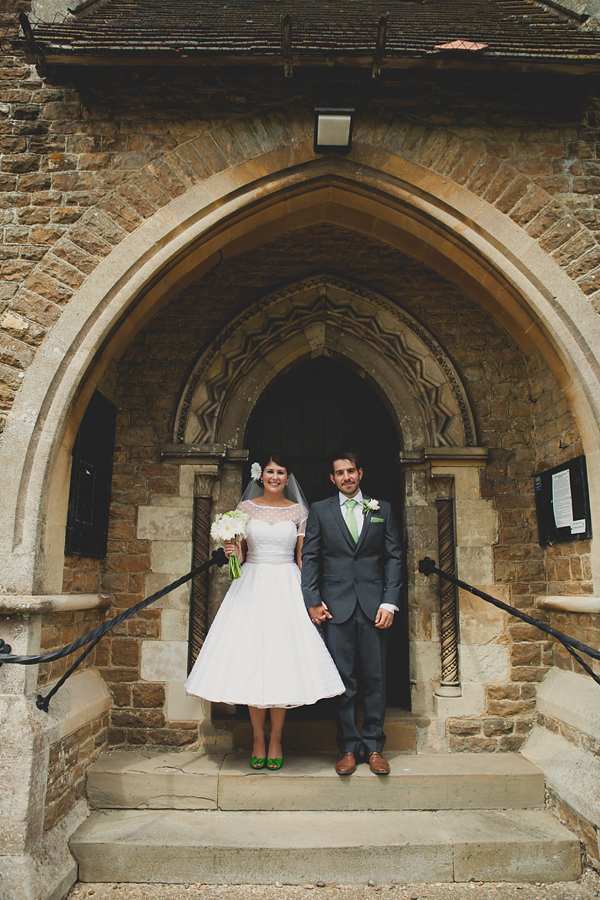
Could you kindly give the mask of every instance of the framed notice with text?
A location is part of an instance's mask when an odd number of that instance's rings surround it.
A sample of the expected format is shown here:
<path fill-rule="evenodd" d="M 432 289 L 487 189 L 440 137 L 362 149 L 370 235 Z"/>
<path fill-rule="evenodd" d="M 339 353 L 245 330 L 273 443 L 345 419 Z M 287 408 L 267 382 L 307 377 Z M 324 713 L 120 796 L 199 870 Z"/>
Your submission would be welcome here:
<path fill-rule="evenodd" d="M 581 455 L 566 462 L 534 476 L 535 494 L 539 544 L 544 545 L 587 538 L 591 538 L 592 532 L 586 463 L 585 456 Z"/>

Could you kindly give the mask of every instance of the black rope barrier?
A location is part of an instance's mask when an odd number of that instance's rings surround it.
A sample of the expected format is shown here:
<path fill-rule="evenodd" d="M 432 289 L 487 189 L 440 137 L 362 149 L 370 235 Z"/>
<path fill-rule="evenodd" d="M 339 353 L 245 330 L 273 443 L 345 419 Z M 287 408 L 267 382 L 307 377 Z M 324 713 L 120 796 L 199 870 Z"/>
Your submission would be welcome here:
<path fill-rule="evenodd" d="M 211 558 L 185 575 L 153 594 L 59 650 L 37 655 L 26 656 L 12 655 L 10 646 L 0 638 L 0 666 L 5 663 L 25 665 L 33 665 L 57 660 L 65 657 L 88 645 L 86 649 L 64 674 L 46 697 L 38 695 L 35 706 L 48 713 L 49 701 L 108 631 L 158 600 L 214 565 L 221 567 L 229 562 L 222 547 L 212 552 Z"/>
<path fill-rule="evenodd" d="M 600 651 L 586 645 L 579 641 L 527 614 L 458 579 L 454 576 L 436 567 L 435 561 L 428 557 L 419 560 L 418 569 L 421 574 L 428 576 L 435 574 L 455 584 L 465 590 L 479 597 L 514 616 L 534 626 L 558 640 L 577 661 L 586 672 L 600 685 L 600 678 L 584 660 L 574 651 L 578 650 L 595 659 L 600 661 Z"/>

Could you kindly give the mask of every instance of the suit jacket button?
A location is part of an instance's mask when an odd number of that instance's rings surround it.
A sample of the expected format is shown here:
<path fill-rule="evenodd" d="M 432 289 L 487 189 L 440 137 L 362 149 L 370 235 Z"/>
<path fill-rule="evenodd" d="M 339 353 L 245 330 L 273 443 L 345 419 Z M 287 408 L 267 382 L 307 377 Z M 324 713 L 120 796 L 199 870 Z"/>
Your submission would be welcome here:
<path fill-rule="evenodd" d="M 358 583 L 359 580 L 358 577 L 355 577 L 354 579 L 355 583 Z"/>

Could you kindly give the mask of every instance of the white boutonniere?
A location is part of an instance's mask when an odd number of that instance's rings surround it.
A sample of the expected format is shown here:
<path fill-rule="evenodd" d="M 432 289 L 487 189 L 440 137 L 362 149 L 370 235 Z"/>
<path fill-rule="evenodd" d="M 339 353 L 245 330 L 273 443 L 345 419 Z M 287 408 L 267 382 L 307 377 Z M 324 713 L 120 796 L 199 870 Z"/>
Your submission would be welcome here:
<path fill-rule="evenodd" d="M 362 507 L 363 514 L 365 517 L 369 515 L 369 513 L 377 511 L 380 509 L 380 503 L 375 499 L 363 499 L 361 503 Z"/>

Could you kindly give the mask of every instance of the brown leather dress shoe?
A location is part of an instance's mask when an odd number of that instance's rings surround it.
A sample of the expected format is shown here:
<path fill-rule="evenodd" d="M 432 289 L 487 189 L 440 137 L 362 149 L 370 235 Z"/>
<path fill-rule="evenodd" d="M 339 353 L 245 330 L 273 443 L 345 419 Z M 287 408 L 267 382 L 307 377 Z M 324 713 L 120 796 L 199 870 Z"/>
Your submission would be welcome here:
<path fill-rule="evenodd" d="M 336 763 L 335 769 L 338 775 L 350 775 L 355 771 L 357 763 L 356 754 L 352 752 L 346 752 L 341 755 Z"/>
<path fill-rule="evenodd" d="M 366 752 L 366 758 L 369 764 L 371 772 L 377 775 L 386 775 L 390 773 L 390 766 L 388 761 L 384 759 L 381 753 L 376 751 L 371 752 Z"/>

